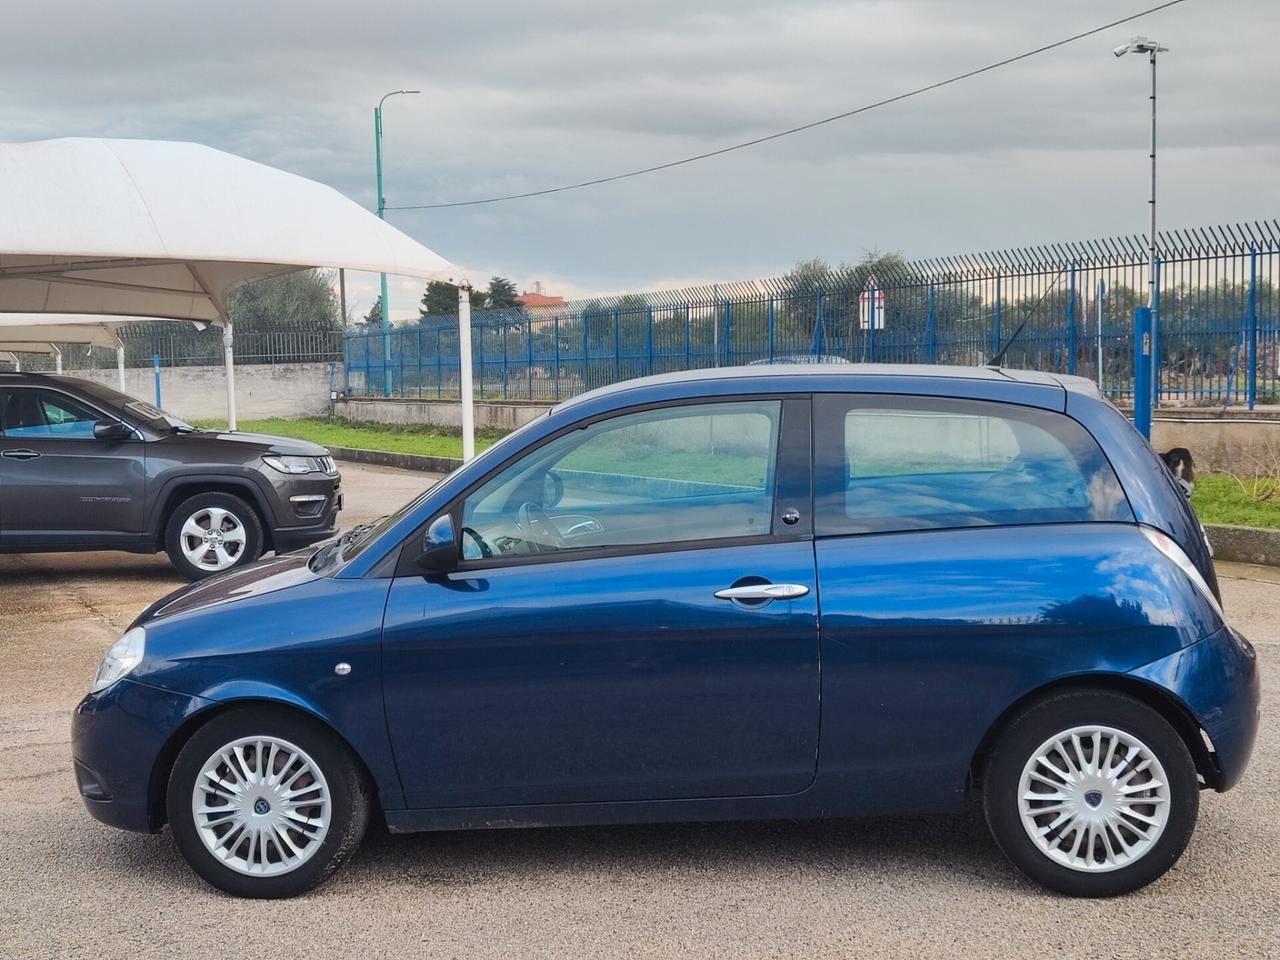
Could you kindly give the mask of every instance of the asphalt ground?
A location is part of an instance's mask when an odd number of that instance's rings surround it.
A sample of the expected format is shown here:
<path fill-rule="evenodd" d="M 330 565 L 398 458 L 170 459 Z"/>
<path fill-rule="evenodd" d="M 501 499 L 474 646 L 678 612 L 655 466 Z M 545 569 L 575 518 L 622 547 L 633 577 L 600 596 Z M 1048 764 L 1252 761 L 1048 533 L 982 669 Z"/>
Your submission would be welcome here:
<path fill-rule="evenodd" d="M 102 553 L 0 557 L 0 943 L 2 958 L 303 958 L 460 957 L 471 958 L 678 957 L 1039 958 L 1280 957 L 1280 742 L 1275 721 L 1280 693 L 1280 569 L 1221 563 L 1219 570 L 1229 616 L 1258 646 L 1264 674 L 1264 725 L 1249 772 L 1233 792 L 1203 795 L 1199 826 L 1187 852 L 1172 873 L 1136 895 L 1103 902 L 1068 900 L 1041 891 L 1008 866 L 975 813 L 948 818 L 519 830 L 392 836 L 375 829 L 356 858 L 329 883 L 304 898 L 283 902 L 247 902 L 221 895 L 202 884 L 179 858 L 167 834 L 149 837 L 111 830 L 88 817 L 76 793 L 69 758 L 69 718 L 101 655 L 144 605 L 181 584 L 163 558 Z M 431 482 L 424 474 L 346 464 L 347 526 L 390 511 Z"/>

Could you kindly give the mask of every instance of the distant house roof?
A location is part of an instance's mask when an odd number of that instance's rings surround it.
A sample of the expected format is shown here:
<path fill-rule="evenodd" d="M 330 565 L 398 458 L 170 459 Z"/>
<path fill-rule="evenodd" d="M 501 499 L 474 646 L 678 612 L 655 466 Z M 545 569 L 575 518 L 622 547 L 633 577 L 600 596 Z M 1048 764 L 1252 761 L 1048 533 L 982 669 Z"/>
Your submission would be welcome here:
<path fill-rule="evenodd" d="M 515 298 L 525 307 L 551 307 L 568 306 L 563 297 L 546 295 L 538 293 L 526 292 Z"/>

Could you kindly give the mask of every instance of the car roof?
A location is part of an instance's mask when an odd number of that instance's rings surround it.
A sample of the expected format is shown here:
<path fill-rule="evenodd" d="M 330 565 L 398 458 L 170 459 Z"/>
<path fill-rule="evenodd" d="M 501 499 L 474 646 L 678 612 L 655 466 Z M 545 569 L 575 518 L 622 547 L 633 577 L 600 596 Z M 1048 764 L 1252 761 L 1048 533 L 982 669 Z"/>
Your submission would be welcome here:
<path fill-rule="evenodd" d="M 778 363 L 769 365 L 736 366 L 680 371 L 618 382 L 579 394 L 560 403 L 553 409 L 558 410 L 638 390 L 734 380 L 743 392 L 781 390 L 802 391 L 825 387 L 829 378 L 831 390 L 839 390 L 843 383 L 885 380 L 885 392 L 898 392 L 893 382 L 914 381 L 917 387 L 930 380 L 986 382 L 995 385 L 1021 384 L 1053 388 L 1098 396 L 1096 384 L 1087 378 L 1046 372 L 998 367 L 924 364 L 885 364 L 855 363 L 833 364 L 807 363 Z"/>

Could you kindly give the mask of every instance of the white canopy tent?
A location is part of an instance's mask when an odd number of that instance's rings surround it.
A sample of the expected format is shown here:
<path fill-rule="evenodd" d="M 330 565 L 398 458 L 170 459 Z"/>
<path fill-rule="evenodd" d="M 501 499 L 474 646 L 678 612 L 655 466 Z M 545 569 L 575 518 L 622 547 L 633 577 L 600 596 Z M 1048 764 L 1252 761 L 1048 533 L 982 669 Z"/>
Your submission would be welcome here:
<path fill-rule="evenodd" d="M 233 329 L 227 312 L 231 292 L 247 282 L 308 268 L 337 268 L 457 282 L 458 270 L 436 254 L 325 185 L 195 143 L 74 138 L 24 143 L 0 143 L 0 313 L 164 318 L 222 325 L 227 385 L 228 428 L 235 429 Z M 464 436 L 472 422 L 469 350 L 462 361 Z"/>
<path fill-rule="evenodd" d="M 92 347 L 104 347 L 115 351 L 120 389 L 124 391 L 125 385 L 123 347 L 120 338 L 120 329 L 128 323 L 165 320 L 168 318 L 144 317 L 107 317 L 84 314 L 20 314 L 0 313 L 0 353 L 43 353 L 56 355 L 61 373 L 61 355 L 57 344 L 80 344 Z M 196 326 L 203 328 L 208 324 L 196 322 Z"/>

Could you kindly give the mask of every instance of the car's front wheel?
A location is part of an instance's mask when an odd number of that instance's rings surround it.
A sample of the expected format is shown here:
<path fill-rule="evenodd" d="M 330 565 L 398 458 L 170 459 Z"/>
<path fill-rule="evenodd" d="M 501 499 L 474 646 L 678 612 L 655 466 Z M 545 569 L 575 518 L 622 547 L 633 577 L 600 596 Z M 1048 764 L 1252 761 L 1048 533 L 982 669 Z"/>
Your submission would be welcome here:
<path fill-rule="evenodd" d="M 1032 704 L 1008 725 L 991 748 L 984 781 L 984 804 L 987 821 L 999 846 L 1016 866 L 1046 887 L 1071 896 L 1106 897 L 1132 892 L 1160 877 L 1177 862 L 1192 835 L 1198 811 L 1199 785 L 1194 762 L 1179 733 L 1157 712 L 1137 699 L 1105 689 L 1062 692 Z"/>
<path fill-rule="evenodd" d="M 261 522 L 250 504 L 235 495 L 219 492 L 208 492 L 187 498 L 174 509 L 166 526 L 165 547 L 172 564 L 190 579 L 198 579 L 225 572 L 256 560 L 263 551 L 264 534 Z"/>
<path fill-rule="evenodd" d="M 167 792 L 167 817 L 177 846 L 194 871 L 216 888 L 245 898 L 279 898 L 297 895 L 321 883 L 356 851 L 368 826 L 371 804 L 369 788 L 350 750 L 321 725 L 289 711 L 257 706 L 237 709 L 215 718 L 197 731 L 177 755 Z"/>

